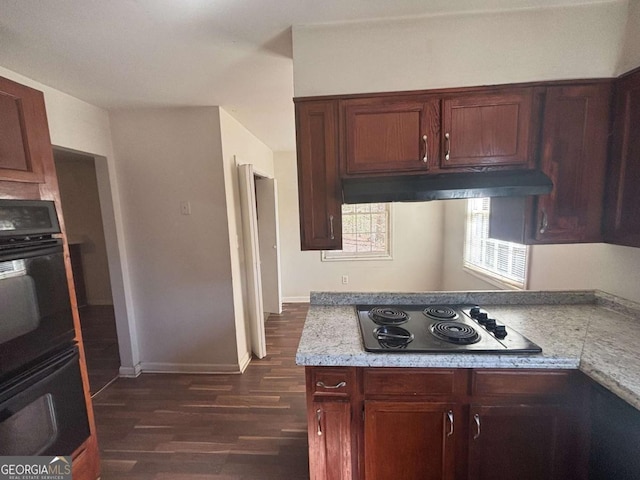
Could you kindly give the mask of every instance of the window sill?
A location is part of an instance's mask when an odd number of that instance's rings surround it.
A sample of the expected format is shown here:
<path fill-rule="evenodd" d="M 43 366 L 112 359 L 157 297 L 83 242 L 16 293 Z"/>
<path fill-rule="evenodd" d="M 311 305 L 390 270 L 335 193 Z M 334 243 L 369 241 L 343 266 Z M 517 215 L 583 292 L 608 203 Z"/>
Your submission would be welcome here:
<path fill-rule="evenodd" d="M 464 265 L 462 270 L 473 276 L 504 290 L 510 290 L 521 291 L 526 289 L 526 285 L 519 285 L 515 283 L 510 282 L 491 275 L 482 270 L 474 268 L 468 265 Z"/>
<path fill-rule="evenodd" d="M 365 255 L 358 256 L 358 255 L 330 256 L 326 256 L 326 251 L 321 251 L 321 261 L 324 262 L 356 261 L 389 261 L 393 260 L 393 256 L 388 254 L 372 255 L 367 256 Z"/>

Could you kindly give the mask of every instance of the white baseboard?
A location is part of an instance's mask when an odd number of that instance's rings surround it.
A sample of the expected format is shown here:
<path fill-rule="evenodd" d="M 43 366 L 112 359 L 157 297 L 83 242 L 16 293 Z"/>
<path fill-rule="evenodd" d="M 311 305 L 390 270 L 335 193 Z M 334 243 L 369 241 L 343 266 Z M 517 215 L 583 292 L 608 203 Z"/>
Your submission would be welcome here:
<path fill-rule="evenodd" d="M 250 363 L 252 357 L 251 356 L 251 352 L 245 352 L 244 356 L 240 359 L 239 364 L 241 374 L 242 373 L 245 373 L 244 372 Z"/>
<path fill-rule="evenodd" d="M 310 301 L 310 296 L 298 296 L 294 297 L 283 297 L 283 303 L 309 303 Z"/>
<path fill-rule="evenodd" d="M 128 367 L 120 366 L 119 371 L 119 375 L 120 377 L 131 378 L 135 378 L 139 376 L 142 370 L 141 371 L 141 366 L 142 365 L 138 364 L 132 367 Z"/>
<path fill-rule="evenodd" d="M 240 374 L 241 370 L 238 365 L 234 364 L 185 364 L 175 363 L 153 362 L 141 362 L 140 365 L 142 373 L 179 373 L 202 374 Z"/>

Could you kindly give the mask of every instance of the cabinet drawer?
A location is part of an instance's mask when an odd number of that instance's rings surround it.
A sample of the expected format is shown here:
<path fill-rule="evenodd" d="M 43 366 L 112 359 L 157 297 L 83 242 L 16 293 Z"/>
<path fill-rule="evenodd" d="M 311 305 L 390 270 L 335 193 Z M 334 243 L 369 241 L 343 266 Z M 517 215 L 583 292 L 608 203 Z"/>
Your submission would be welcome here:
<path fill-rule="evenodd" d="M 500 371 L 492 370 L 487 371 L 479 370 L 472 371 L 472 395 L 561 395 L 569 393 L 571 385 L 572 374 L 568 371 L 535 371 L 529 370 L 525 371 L 517 370 Z"/>
<path fill-rule="evenodd" d="M 387 368 L 383 369 L 369 369 L 364 371 L 364 395 L 446 395 L 464 392 L 466 383 L 465 381 L 466 375 L 465 371 L 446 369 L 417 370 L 405 368 Z"/>
<path fill-rule="evenodd" d="M 349 397 L 354 391 L 356 382 L 355 369 L 351 368 L 315 367 L 307 369 L 307 387 L 309 392 L 316 396 Z"/>

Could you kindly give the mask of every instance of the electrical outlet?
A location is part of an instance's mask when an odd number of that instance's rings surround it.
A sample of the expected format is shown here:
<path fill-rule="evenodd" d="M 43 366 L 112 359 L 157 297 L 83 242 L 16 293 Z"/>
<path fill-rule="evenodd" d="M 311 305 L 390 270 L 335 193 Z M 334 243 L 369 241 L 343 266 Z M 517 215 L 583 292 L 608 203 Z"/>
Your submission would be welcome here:
<path fill-rule="evenodd" d="M 345 285 L 349 283 L 349 276 L 347 275 L 342 275 L 341 280 L 343 285 L 344 283 Z"/>
<path fill-rule="evenodd" d="M 190 215 L 191 213 L 191 209 L 190 202 L 188 201 L 182 201 L 180 204 L 181 214 L 184 215 Z"/>

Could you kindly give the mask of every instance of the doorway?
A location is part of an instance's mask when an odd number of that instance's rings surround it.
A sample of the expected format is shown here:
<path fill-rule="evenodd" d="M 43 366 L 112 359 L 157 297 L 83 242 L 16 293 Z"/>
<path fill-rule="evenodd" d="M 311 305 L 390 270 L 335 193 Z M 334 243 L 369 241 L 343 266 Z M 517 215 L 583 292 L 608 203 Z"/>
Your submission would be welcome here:
<path fill-rule="evenodd" d="M 62 150 L 54 149 L 54 156 L 73 273 L 90 386 L 92 397 L 117 378 L 121 364 L 120 360 L 109 268 L 97 180 L 95 160 L 93 156 Z"/>
<path fill-rule="evenodd" d="M 280 267 L 280 252 L 278 228 L 277 186 L 275 180 L 256 171 L 252 164 L 238 164 L 243 233 L 245 276 L 246 308 L 250 338 L 251 350 L 258 359 L 266 356 L 265 323 L 269 313 L 281 314 L 282 310 Z"/>

